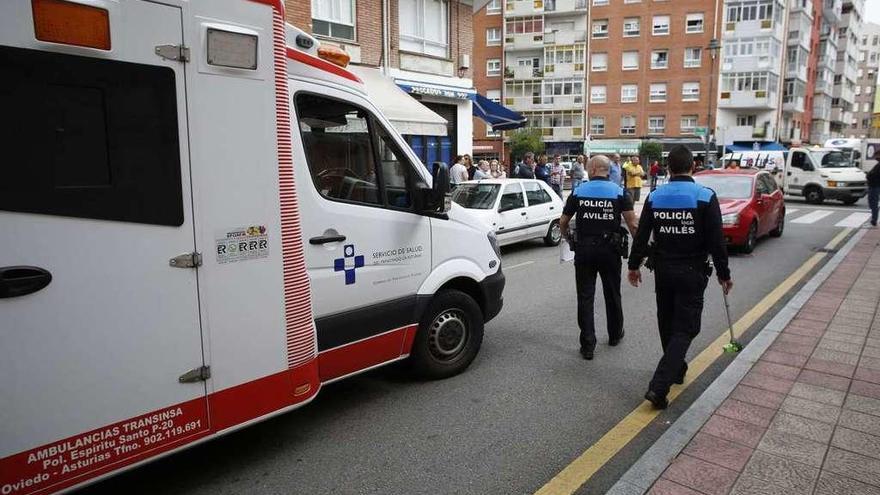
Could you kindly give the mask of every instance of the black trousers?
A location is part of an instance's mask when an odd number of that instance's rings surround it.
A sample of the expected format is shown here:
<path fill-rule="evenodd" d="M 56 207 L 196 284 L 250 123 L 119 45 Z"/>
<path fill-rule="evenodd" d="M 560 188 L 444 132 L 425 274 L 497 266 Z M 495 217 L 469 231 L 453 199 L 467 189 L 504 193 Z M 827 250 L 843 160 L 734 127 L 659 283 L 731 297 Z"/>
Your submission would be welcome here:
<path fill-rule="evenodd" d="M 658 326 L 663 353 L 649 386 L 650 390 L 665 397 L 674 381 L 688 368 L 685 359 L 691 342 L 700 332 L 702 311 L 704 302 L 704 294 L 708 281 L 704 264 L 658 264 L 655 275 Z"/>
<path fill-rule="evenodd" d="M 621 335 L 623 328 L 623 313 L 621 303 L 621 257 L 609 247 L 602 244 L 585 241 L 588 245 L 578 252 L 575 261 L 575 269 L 577 293 L 578 312 L 577 316 L 580 330 L 580 341 L 581 349 L 594 349 L 596 344 L 594 317 L 594 302 L 597 274 L 601 277 L 606 309 L 607 326 L 609 338 L 615 338 Z"/>

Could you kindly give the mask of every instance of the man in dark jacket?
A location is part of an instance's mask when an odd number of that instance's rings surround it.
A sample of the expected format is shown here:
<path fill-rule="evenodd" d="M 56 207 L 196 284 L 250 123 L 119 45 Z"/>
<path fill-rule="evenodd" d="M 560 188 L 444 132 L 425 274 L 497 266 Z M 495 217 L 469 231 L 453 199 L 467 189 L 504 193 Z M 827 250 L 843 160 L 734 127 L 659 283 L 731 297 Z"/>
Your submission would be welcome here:
<path fill-rule="evenodd" d="M 878 223 L 878 202 L 880 202 L 880 148 L 875 152 L 874 159 L 878 161 L 871 170 L 867 173 L 868 187 L 868 204 L 871 211 L 871 225 L 876 227 Z"/>

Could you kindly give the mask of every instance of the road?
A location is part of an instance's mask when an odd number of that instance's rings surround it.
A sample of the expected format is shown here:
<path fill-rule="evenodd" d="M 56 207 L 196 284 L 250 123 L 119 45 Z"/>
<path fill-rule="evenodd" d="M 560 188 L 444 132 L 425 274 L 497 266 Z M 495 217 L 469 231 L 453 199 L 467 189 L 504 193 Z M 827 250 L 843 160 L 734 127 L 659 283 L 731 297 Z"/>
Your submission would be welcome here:
<path fill-rule="evenodd" d="M 502 254 L 507 280 L 504 311 L 487 326 L 482 351 L 466 373 L 445 381 L 423 382 L 409 378 L 400 366 L 381 369 L 325 387 L 311 405 L 143 467 L 86 489 L 86 493 L 201 494 L 234 493 L 383 494 L 387 493 L 526 494 L 537 490 L 639 405 L 660 353 L 656 332 L 652 277 L 638 290 L 623 284 L 627 336 L 619 347 L 608 347 L 602 331 L 594 362 L 586 362 L 578 356 L 573 267 L 558 264 L 558 251 L 536 241 L 506 248 Z M 864 198 L 855 207 L 812 206 L 790 199 L 786 231 L 782 238 L 762 240 L 752 255 L 733 255 L 731 264 L 735 285 L 731 303 L 735 321 L 849 224 L 840 222 L 867 211 Z M 604 493 L 628 467 L 699 394 L 732 358 L 723 355 L 640 435 L 591 478 L 578 493 Z M 719 287 L 713 281 L 708 289 L 702 334 L 695 340 L 691 354 L 695 355 L 727 329 Z M 599 310 L 597 326 L 604 329 L 604 314 Z M 603 308 L 599 291 L 597 308 Z M 772 310 L 758 324 L 772 317 Z"/>

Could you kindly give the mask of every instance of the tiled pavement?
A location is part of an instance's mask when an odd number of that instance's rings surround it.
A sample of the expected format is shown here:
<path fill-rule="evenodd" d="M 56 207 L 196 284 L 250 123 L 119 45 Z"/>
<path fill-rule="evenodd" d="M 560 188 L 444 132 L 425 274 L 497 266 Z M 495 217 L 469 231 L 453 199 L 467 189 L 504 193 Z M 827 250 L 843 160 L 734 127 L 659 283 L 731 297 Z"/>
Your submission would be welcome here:
<path fill-rule="evenodd" d="M 868 231 L 815 293 L 650 489 L 649 494 L 714 495 L 739 494 L 843 495 L 880 494 L 880 229 Z"/>

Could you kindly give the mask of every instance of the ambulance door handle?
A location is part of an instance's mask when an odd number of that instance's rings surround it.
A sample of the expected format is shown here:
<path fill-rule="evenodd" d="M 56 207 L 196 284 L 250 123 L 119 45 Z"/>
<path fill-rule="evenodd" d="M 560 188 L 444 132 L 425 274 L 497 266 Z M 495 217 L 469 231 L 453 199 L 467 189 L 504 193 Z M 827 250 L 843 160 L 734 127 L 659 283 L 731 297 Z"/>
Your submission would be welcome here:
<path fill-rule="evenodd" d="M 21 296 L 33 293 L 38 291 L 49 285 L 52 279 L 51 273 L 44 269 L 38 267 L 28 266 L 10 266 L 0 268 L 0 298 L 8 298 Z"/>
<path fill-rule="evenodd" d="M 309 239 L 309 243 L 313 245 L 320 245 L 333 242 L 342 242 L 346 240 L 346 236 L 337 234 L 338 235 L 324 235 L 313 237 Z"/>

